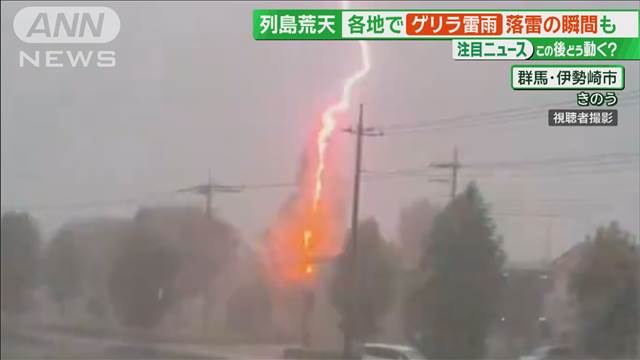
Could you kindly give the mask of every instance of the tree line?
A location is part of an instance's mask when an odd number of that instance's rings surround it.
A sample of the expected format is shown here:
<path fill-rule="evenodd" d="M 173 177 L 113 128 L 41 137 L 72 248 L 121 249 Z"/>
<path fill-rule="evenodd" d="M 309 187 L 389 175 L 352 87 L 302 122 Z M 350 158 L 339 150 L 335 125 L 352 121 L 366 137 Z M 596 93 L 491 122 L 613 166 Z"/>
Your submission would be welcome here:
<path fill-rule="evenodd" d="M 402 211 L 400 222 L 400 237 L 406 248 L 393 250 L 391 245 L 382 239 L 374 220 L 365 220 L 360 224 L 358 273 L 360 282 L 356 290 L 357 312 L 350 312 L 349 260 L 353 245 L 349 237 L 336 264 L 336 273 L 332 288 L 333 301 L 342 316 L 342 326 L 353 326 L 359 340 L 366 341 L 374 336 L 395 297 L 399 297 L 404 314 L 405 337 L 428 358 L 449 359 L 475 359 L 487 356 L 487 337 L 501 324 L 500 307 L 506 299 L 506 257 L 502 241 L 487 204 L 473 182 L 442 209 L 437 211 L 428 201 L 418 202 Z M 631 235 L 614 222 L 598 229 L 594 237 L 588 236 L 581 245 L 582 251 L 576 264 L 568 269 L 570 306 L 577 306 L 577 340 L 572 346 L 581 356 L 597 358 L 632 358 L 637 356 L 640 324 L 640 250 Z M 401 273 L 408 274 L 409 290 L 404 293 L 397 291 Z"/>
<path fill-rule="evenodd" d="M 33 289 L 40 284 L 46 286 L 51 299 L 56 303 L 62 316 L 66 314 L 70 304 L 79 298 L 86 299 L 85 310 L 99 319 L 105 317 L 109 308 L 122 325 L 149 328 L 157 326 L 169 308 L 186 299 L 209 296 L 215 279 L 222 268 L 233 260 L 239 237 L 237 230 L 230 224 L 215 216 L 209 218 L 195 208 L 150 208 L 140 210 L 132 220 L 101 220 L 94 222 L 66 224 L 44 245 L 34 219 L 26 213 L 9 212 L 2 215 L 2 313 L 20 314 L 33 305 Z"/>
<path fill-rule="evenodd" d="M 403 326 L 406 339 L 429 358 L 481 358 L 487 354 L 487 337 L 499 321 L 499 307 L 504 298 L 506 253 L 489 208 L 476 185 L 472 183 L 440 210 L 427 201 L 419 202 L 403 210 L 400 216 L 400 242 L 391 242 L 383 237 L 374 218 L 365 219 L 359 223 L 357 287 L 353 289 L 351 261 L 354 244 L 347 230 L 342 252 L 331 262 L 332 276 L 327 288 L 331 302 L 341 318 L 338 328 L 344 330 L 348 327 L 359 341 L 366 341 L 375 337 L 383 327 L 383 318 L 398 301 L 403 309 Z M 85 298 L 86 311 L 102 319 L 109 310 L 122 325 L 149 328 L 157 326 L 169 310 L 190 299 L 202 298 L 203 330 L 207 328 L 214 287 L 213 283 L 222 271 L 236 261 L 241 242 L 236 227 L 215 215 L 208 217 L 199 210 L 190 208 L 151 208 L 139 210 L 133 219 L 94 224 L 66 224 L 44 245 L 35 220 L 26 213 L 9 212 L 2 215 L 1 263 L 2 313 L 22 314 L 33 304 L 32 291 L 42 283 L 64 316 L 74 299 Z M 633 237 L 614 222 L 598 230 L 582 244 L 584 250 L 578 262 L 570 271 L 569 290 L 578 309 L 578 348 L 586 355 L 602 358 L 637 356 L 638 318 L 640 255 Z M 260 261 L 255 261 L 249 276 L 229 296 L 226 324 L 228 328 L 259 336 L 270 321 L 273 300 Z M 349 311 L 353 300 L 358 311 Z"/>

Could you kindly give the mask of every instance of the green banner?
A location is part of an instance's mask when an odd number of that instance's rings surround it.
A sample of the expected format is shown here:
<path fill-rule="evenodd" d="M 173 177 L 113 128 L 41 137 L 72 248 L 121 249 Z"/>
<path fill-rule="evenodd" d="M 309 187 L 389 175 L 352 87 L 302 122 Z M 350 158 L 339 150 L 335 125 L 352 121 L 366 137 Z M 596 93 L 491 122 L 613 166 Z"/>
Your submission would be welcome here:
<path fill-rule="evenodd" d="M 253 15 L 253 35 L 255 40 L 338 40 L 342 38 L 342 31 L 341 10 L 313 10 L 254 10 Z"/>

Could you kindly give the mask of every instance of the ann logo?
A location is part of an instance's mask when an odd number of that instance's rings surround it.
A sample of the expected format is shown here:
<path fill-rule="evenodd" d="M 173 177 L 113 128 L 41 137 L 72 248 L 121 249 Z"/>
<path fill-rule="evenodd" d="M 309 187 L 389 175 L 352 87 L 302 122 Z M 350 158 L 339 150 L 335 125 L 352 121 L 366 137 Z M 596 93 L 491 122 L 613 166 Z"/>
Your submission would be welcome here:
<path fill-rule="evenodd" d="M 120 28 L 120 20 L 118 16 L 112 9 L 105 7 L 27 7 L 20 10 L 15 16 L 13 25 L 16 36 L 24 42 L 31 44 L 102 44 L 110 42 L 118 35 Z M 51 68 L 70 67 L 102 67 L 111 68 L 116 66 L 116 53 L 112 50 L 80 49 L 76 48 L 64 49 L 55 48 L 49 49 L 32 48 L 19 51 L 18 63 L 19 67 Z"/>
<path fill-rule="evenodd" d="M 97 13 L 99 19 L 93 19 L 91 13 L 87 12 L 76 12 L 72 14 L 72 19 L 68 18 L 66 13 L 62 12 L 55 14 L 55 19 L 50 19 L 47 12 L 39 12 L 26 35 L 27 38 L 31 38 L 32 36 L 41 34 L 46 38 L 66 36 L 67 38 L 78 37 L 98 37 L 101 35 L 104 21 L 104 12 Z M 90 30 L 90 34 L 86 33 Z"/>
<path fill-rule="evenodd" d="M 14 31 L 19 39 L 27 43 L 106 43 L 111 41 L 118 35 L 120 28 L 120 20 L 118 16 L 112 9 L 105 7 L 27 7 L 20 10 L 14 18 Z"/>

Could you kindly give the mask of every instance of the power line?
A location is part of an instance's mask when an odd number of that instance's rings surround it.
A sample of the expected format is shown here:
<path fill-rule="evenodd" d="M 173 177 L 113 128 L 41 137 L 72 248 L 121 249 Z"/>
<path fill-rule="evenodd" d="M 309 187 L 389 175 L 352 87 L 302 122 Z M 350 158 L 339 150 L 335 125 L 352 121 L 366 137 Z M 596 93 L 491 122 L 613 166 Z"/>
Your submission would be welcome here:
<path fill-rule="evenodd" d="M 566 166 L 586 164 L 587 165 L 598 164 L 626 162 L 640 157 L 640 153 L 624 152 L 614 152 L 616 153 L 594 154 L 583 156 L 552 158 L 533 160 L 507 161 L 491 162 L 483 162 L 467 164 L 464 167 L 475 168 L 511 168 L 537 166 L 559 165 Z"/>
<path fill-rule="evenodd" d="M 399 134 L 413 133 L 427 130 L 431 131 L 452 129 L 475 126 L 497 125 L 527 121 L 546 115 L 546 109 L 559 106 L 564 106 L 575 105 L 575 100 L 571 100 L 532 106 L 506 109 L 489 112 L 481 112 L 473 114 L 455 116 L 437 119 L 390 124 L 382 127 L 386 134 L 394 135 Z M 637 94 L 640 90 L 635 90 L 622 97 L 618 97 L 619 101 L 625 101 L 625 103 L 619 104 L 616 107 L 623 107 L 638 104 L 638 98 Z"/>
<path fill-rule="evenodd" d="M 509 178 L 515 179 L 522 178 L 548 178 L 563 177 L 583 175 L 610 175 L 616 173 L 620 173 L 633 171 L 637 173 L 639 169 L 638 167 L 628 166 L 609 166 L 611 165 L 600 168 L 568 169 L 561 169 L 553 171 L 550 169 L 544 172 L 536 172 L 526 171 L 513 175 L 509 175 Z M 466 178 L 487 178 L 496 177 L 495 174 L 469 174 L 462 177 Z"/>
<path fill-rule="evenodd" d="M 480 121 L 476 121 L 479 119 L 470 119 L 474 121 L 456 123 L 452 123 L 447 126 L 443 124 L 425 125 L 395 130 L 385 130 L 386 134 L 392 135 L 406 135 L 419 134 L 425 131 L 433 132 L 459 129 L 482 126 L 483 127 L 488 127 L 498 125 L 508 125 L 520 123 L 535 123 L 531 120 L 538 120 L 542 117 L 546 121 L 546 113 L 542 115 L 538 113 L 532 113 L 530 114 L 519 114 L 521 115 L 527 115 L 523 117 L 515 117 L 508 115 L 493 118 Z M 617 107 L 623 107 L 636 104 L 627 103 L 624 105 L 620 105 Z M 547 124 L 543 122 L 542 124 Z"/>
<path fill-rule="evenodd" d="M 134 205 L 138 205 L 141 203 L 161 197 L 165 197 L 176 194 L 173 192 L 160 192 L 156 193 L 150 193 L 146 195 L 121 199 L 105 200 L 97 200 L 77 202 L 54 204 L 41 204 L 19 205 L 3 205 L 1 206 L 3 210 L 9 210 L 24 211 L 28 210 L 32 211 L 49 210 L 55 210 L 73 208 L 96 208 L 117 206 L 130 204 Z"/>
<path fill-rule="evenodd" d="M 88 201 L 56 204 L 33 204 L 19 205 L 15 204 L 7 205 L 1 205 L 2 211 L 52 211 L 57 210 L 99 208 L 113 207 L 127 205 L 138 206 L 146 202 L 174 196 L 176 192 L 167 192 L 163 193 L 158 193 L 148 197 L 137 197 L 121 199 Z M 434 175 L 426 169 L 421 172 L 379 174 L 375 176 L 371 176 L 367 177 L 367 172 L 361 180 L 366 183 L 374 183 L 387 180 L 406 179 L 427 178 Z M 607 175 L 611 174 L 611 169 L 602 169 L 606 171 L 593 170 L 587 171 L 562 172 L 558 173 L 552 172 L 550 173 L 510 176 L 508 180 L 521 179 L 552 177 L 560 177 L 584 175 Z M 297 183 L 276 183 L 272 184 L 263 184 L 246 185 L 245 190 L 282 189 L 293 188 L 297 187 Z M 475 174 L 467 175 L 462 174 L 458 178 L 467 180 L 492 178 L 496 176 Z M 638 168 L 618 168 L 613 170 L 629 171 L 633 170 L 637 172 Z M 441 179 L 431 178 L 435 183 Z"/>
<path fill-rule="evenodd" d="M 477 112 L 477 113 L 461 115 L 433 120 L 422 120 L 390 124 L 382 127 L 387 130 L 392 130 L 409 128 L 413 128 L 426 125 L 429 126 L 436 125 L 441 123 L 448 124 L 452 121 L 457 121 L 478 120 L 482 118 L 489 118 L 519 115 L 530 113 L 536 113 L 540 111 L 554 106 L 575 105 L 575 100 L 564 100 L 564 101 L 521 107 L 510 108 L 493 111 Z M 637 93 L 640 93 L 640 89 L 630 91 L 630 92 L 624 96 L 619 97 L 618 100 L 625 100 L 629 99 L 633 101 L 638 101 Z M 621 103 L 616 106 L 622 105 Z"/>
<path fill-rule="evenodd" d="M 560 177 L 583 175 L 599 175 L 597 174 L 609 175 L 614 172 L 638 171 L 638 168 L 633 167 L 618 167 L 620 168 L 597 169 L 593 169 L 585 171 L 559 172 L 535 173 L 530 173 L 514 175 L 510 175 L 508 179 L 529 178 Z M 403 173 L 402 172 L 396 173 L 373 176 L 363 178 L 363 181 L 369 183 L 387 180 L 399 179 L 426 178 L 431 177 L 431 182 L 449 182 L 449 180 L 445 178 L 432 178 L 433 173 L 426 169 L 421 172 Z M 462 175 L 458 175 L 459 178 L 467 180 L 490 178 L 496 177 L 495 174 L 464 174 Z"/>
<path fill-rule="evenodd" d="M 592 154 L 580 157 L 571 157 L 551 158 L 534 160 L 466 163 L 462 167 L 480 171 L 485 170 L 492 172 L 501 170 L 518 171 L 517 175 L 511 175 L 509 179 L 521 177 L 532 178 L 581 175 L 609 174 L 613 171 L 637 171 L 639 167 L 635 165 L 640 157 L 639 153 L 612 152 L 614 153 Z M 53 204 L 1 205 L 3 210 L 28 210 L 37 211 L 82 208 L 95 208 L 125 205 L 136 205 L 161 198 L 171 197 L 177 195 L 175 191 L 149 193 L 144 195 L 119 199 L 92 200 L 76 202 Z M 436 175 L 428 166 L 385 170 L 362 170 L 363 182 L 374 182 L 382 180 L 401 178 L 418 178 Z M 298 186 L 298 182 L 265 182 L 242 185 L 228 185 L 212 184 L 214 190 L 255 190 L 285 188 L 293 188 Z M 495 177 L 491 174 L 476 173 L 460 174 L 460 178 L 468 179 Z M 180 190 L 202 193 L 202 185 Z"/>
<path fill-rule="evenodd" d="M 640 153 L 620 152 L 614 153 L 594 154 L 578 157 L 571 157 L 551 158 L 534 160 L 516 161 L 485 162 L 458 164 L 458 167 L 477 169 L 487 169 L 491 170 L 496 169 L 542 169 L 556 166 L 560 166 L 566 168 L 576 167 L 591 168 L 600 168 L 604 166 L 629 164 L 640 159 Z M 439 163 L 432 163 L 428 166 L 420 167 L 403 168 L 394 170 L 372 171 L 367 171 L 366 174 L 370 176 L 403 175 L 425 175 L 431 173 L 430 168 L 441 168 L 443 165 Z M 444 167 L 448 167 L 451 165 L 447 163 Z"/>
<path fill-rule="evenodd" d="M 261 189 L 278 188 L 289 188 L 298 186 L 300 184 L 293 182 L 274 182 L 272 183 L 264 183 L 260 184 L 260 183 L 255 184 L 241 185 L 243 186 L 245 190 L 257 190 Z"/>

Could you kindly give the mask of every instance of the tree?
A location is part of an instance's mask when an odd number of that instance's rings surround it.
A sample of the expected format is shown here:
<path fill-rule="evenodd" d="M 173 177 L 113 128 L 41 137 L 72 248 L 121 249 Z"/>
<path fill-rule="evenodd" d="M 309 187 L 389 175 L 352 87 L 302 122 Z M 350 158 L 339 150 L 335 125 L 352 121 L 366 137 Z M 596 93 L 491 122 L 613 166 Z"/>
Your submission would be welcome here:
<path fill-rule="evenodd" d="M 180 267 L 180 256 L 178 251 L 170 244 L 155 236 L 137 222 L 130 237 L 124 240 L 120 245 L 120 252 L 116 257 L 109 283 L 109 288 L 113 306 L 116 314 L 125 325 L 148 328 L 158 325 L 168 309 L 177 299 L 174 286 L 176 277 Z"/>
<path fill-rule="evenodd" d="M 205 335 L 208 333 L 215 296 L 214 290 L 217 276 L 235 257 L 236 248 L 240 241 L 237 230 L 229 223 L 215 215 L 207 216 L 200 211 L 187 211 L 186 216 L 176 224 L 180 229 L 180 237 L 178 241 L 182 243 L 181 250 L 184 257 L 184 265 L 179 274 L 178 285 L 185 296 L 201 296 L 203 300 L 202 305 L 202 329 Z"/>
<path fill-rule="evenodd" d="M 357 253 L 358 275 L 356 284 L 352 283 L 352 259 L 354 244 L 353 239 L 349 236 L 341 253 L 334 264 L 334 277 L 330 288 L 332 302 L 342 317 L 341 326 L 344 331 L 346 326 L 352 326 L 352 333 L 355 339 L 365 340 L 377 332 L 379 319 L 389 310 L 394 300 L 397 260 L 392 246 L 385 241 L 380 234 L 377 222 L 373 219 L 368 219 L 359 223 Z M 351 308 L 352 304 L 356 305 Z"/>
<path fill-rule="evenodd" d="M 241 285 L 236 288 L 228 299 L 226 316 L 226 325 L 229 330 L 248 336 L 253 339 L 257 339 L 264 338 L 269 332 L 272 319 L 272 314 L 273 310 L 272 306 L 271 297 L 266 281 L 260 274 L 256 274 L 256 277 L 250 282 Z"/>
<path fill-rule="evenodd" d="M 157 207 L 141 209 L 135 218 L 131 237 L 122 244 L 110 282 L 110 290 L 116 311 L 126 323 L 142 326 L 154 326 L 159 322 L 170 305 L 188 298 L 199 296 L 203 298 L 203 314 L 202 319 L 205 327 L 210 316 L 213 293 L 212 289 L 217 275 L 234 257 L 235 247 L 240 240 L 235 228 L 228 223 L 214 216 L 208 217 L 199 209 L 190 207 Z M 152 302 L 146 310 L 149 314 L 136 314 L 135 308 L 142 305 L 143 300 Z M 147 282 L 147 286 L 128 290 L 128 286 L 136 287 L 133 278 Z M 126 294 L 129 290 L 134 291 L 136 295 Z M 119 283 L 116 279 L 124 279 L 123 283 Z M 150 254 L 155 254 L 152 259 Z"/>
<path fill-rule="evenodd" d="M 208 333 L 213 306 L 215 282 L 220 271 L 234 259 L 236 247 L 240 241 L 237 230 L 232 225 L 213 214 L 209 217 L 199 209 L 191 207 L 156 207 L 143 209 L 139 211 L 136 222 L 138 227 L 143 227 L 149 235 L 168 244 L 178 252 L 181 264 L 176 275 L 174 286 L 174 294 L 179 302 L 182 298 L 202 297 L 202 322 L 204 334 Z"/>
<path fill-rule="evenodd" d="M 72 239 L 69 252 L 74 253 L 75 263 L 72 267 L 81 268 L 81 291 L 80 296 L 82 300 L 74 303 L 82 308 L 95 322 L 101 326 L 111 323 L 113 313 L 110 305 L 111 299 L 109 292 L 109 278 L 112 273 L 116 257 L 120 255 L 122 243 L 131 236 L 134 222 L 130 219 L 103 217 L 97 217 L 78 221 L 74 221 L 63 226 L 64 232 L 69 232 Z"/>
<path fill-rule="evenodd" d="M 46 250 L 45 259 L 45 279 L 50 292 L 54 300 L 58 303 L 60 309 L 60 313 L 63 317 L 66 312 L 66 304 L 81 294 L 83 290 L 84 276 L 87 270 L 83 263 L 83 257 L 78 248 L 74 238 L 73 231 L 67 228 L 62 228 L 51 241 Z"/>
<path fill-rule="evenodd" d="M 404 259 L 413 267 L 417 266 L 421 256 L 429 242 L 429 234 L 434 220 L 437 213 L 437 210 L 429 200 L 425 198 L 414 202 L 408 206 L 401 209 L 399 221 L 399 238 Z"/>
<path fill-rule="evenodd" d="M 24 213 L 9 212 L 2 215 L 1 222 L 0 256 L 1 308 L 3 312 L 12 313 L 20 313 L 28 309 L 32 302 L 32 291 L 36 283 L 40 236 L 36 223 L 28 214 Z"/>
<path fill-rule="evenodd" d="M 496 235 L 493 223 L 477 187 L 473 182 L 464 192 L 451 201 L 443 211 L 436 217 L 430 234 L 431 242 L 425 251 L 421 264 L 426 276 L 425 282 L 410 299 L 411 303 L 419 309 L 419 321 L 414 322 L 416 338 L 412 339 L 427 357 L 448 359 L 457 358 L 481 358 L 485 351 L 485 340 L 496 315 L 501 293 L 504 258 L 500 240 Z"/>
<path fill-rule="evenodd" d="M 595 238 L 587 238 L 585 251 L 571 275 L 569 287 L 578 303 L 579 347 L 588 355 L 600 358 L 634 358 L 638 355 L 636 344 L 639 328 L 638 314 L 640 310 L 638 294 L 640 277 L 640 257 L 637 246 L 632 243 L 630 234 L 622 230 L 616 222 L 612 222 L 608 227 L 601 227 L 596 231 Z"/>

